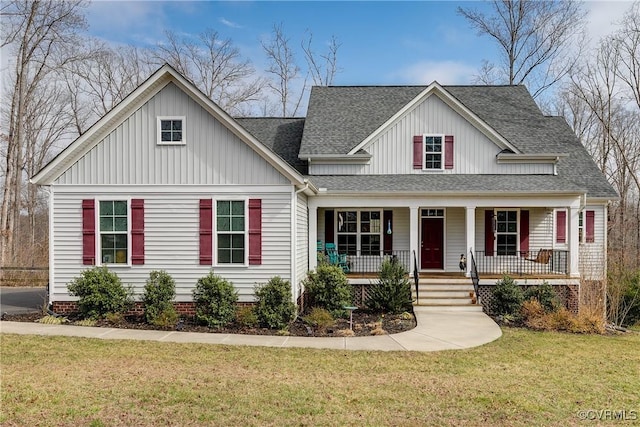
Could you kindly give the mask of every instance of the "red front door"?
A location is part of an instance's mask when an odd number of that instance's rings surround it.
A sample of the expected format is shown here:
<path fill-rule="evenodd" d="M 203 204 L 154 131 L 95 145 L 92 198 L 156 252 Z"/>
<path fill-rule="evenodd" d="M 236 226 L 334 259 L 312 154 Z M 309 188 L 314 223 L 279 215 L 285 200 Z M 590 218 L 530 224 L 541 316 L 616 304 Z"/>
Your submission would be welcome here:
<path fill-rule="evenodd" d="M 443 239 L 444 231 L 443 233 L 444 223 L 443 218 L 422 218 L 421 254 L 421 269 L 443 269 L 444 265 L 443 260 Z"/>

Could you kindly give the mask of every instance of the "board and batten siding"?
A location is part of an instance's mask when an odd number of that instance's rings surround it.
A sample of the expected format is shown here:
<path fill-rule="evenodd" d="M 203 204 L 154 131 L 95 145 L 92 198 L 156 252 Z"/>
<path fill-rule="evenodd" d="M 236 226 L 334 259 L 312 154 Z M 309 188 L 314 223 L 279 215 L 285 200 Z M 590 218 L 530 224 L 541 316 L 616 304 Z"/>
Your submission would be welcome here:
<path fill-rule="evenodd" d="M 239 184 L 243 185 L 278 184 L 290 184 L 289 180 L 278 171 L 174 84 L 170 83 L 136 111 L 56 180 L 56 184 L 98 184 L 113 185 L 120 184 L 143 185 L 200 184 Z M 185 116 L 185 145 L 157 145 L 157 116 Z"/>
<path fill-rule="evenodd" d="M 144 199 L 145 221 L 145 265 L 125 266 L 109 266 L 110 270 L 116 272 L 124 284 L 131 284 L 138 298 L 142 293 L 147 278 L 152 270 L 166 270 L 176 281 L 176 301 L 191 301 L 196 281 L 211 270 L 233 283 L 239 294 L 239 301 L 253 301 L 254 286 L 267 281 L 277 275 L 286 280 L 291 280 L 291 188 L 282 187 L 283 192 L 276 192 L 268 187 L 261 191 L 239 187 L 232 194 L 228 191 L 216 191 L 216 187 L 167 191 L 152 191 L 145 187 L 125 193 L 116 186 L 95 186 L 90 194 L 76 191 L 65 191 L 71 186 L 56 186 L 53 207 L 54 238 L 52 242 L 53 250 L 54 279 L 52 301 L 74 300 L 68 295 L 66 285 L 82 271 L 91 267 L 82 265 L 82 216 L 81 205 L 83 199 L 116 200 Z M 242 266 L 208 266 L 199 264 L 199 200 L 208 198 L 215 200 L 245 199 L 258 198 L 262 200 L 262 264 Z"/>
<path fill-rule="evenodd" d="M 369 164 L 364 165 L 332 164 L 309 164 L 309 173 L 313 175 L 354 174 L 400 174 L 433 173 L 413 169 L 413 136 L 425 134 L 441 134 L 454 136 L 454 169 L 446 169 L 435 173 L 472 174 L 553 174 L 553 166 L 549 164 L 498 164 L 496 158 L 501 149 L 444 102 L 436 95 L 431 95 L 417 106 L 364 148 L 372 157 Z"/>
<path fill-rule="evenodd" d="M 296 208 L 296 244 L 295 251 L 296 273 L 296 284 L 298 285 L 304 280 L 309 269 L 308 250 L 309 239 L 308 214 L 308 207 L 307 196 L 301 193 L 297 195 Z"/>

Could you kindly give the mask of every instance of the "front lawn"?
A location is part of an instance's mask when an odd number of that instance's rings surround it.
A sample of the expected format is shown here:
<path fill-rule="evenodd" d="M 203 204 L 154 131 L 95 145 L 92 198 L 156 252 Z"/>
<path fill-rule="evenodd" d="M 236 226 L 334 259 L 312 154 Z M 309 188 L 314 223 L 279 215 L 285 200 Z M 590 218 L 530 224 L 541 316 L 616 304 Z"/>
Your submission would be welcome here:
<path fill-rule="evenodd" d="M 248 347 L 6 335 L 1 335 L 1 407 L 0 424 L 4 426 L 69 425 L 115 426 L 200 425 L 572 425 L 585 423 L 581 418 L 624 416 L 627 420 L 640 419 L 640 333 L 615 336 L 575 335 L 506 328 L 503 338 L 479 348 L 431 353 L 394 353 Z M 589 425 L 600 424 L 596 421 L 585 421 Z"/>

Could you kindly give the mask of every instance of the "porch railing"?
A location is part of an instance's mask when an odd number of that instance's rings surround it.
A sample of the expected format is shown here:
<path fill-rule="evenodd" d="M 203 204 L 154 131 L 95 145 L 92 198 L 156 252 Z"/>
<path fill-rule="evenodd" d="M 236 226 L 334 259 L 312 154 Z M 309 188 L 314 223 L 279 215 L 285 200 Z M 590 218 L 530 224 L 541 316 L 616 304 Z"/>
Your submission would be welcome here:
<path fill-rule="evenodd" d="M 413 277 L 415 289 L 416 297 L 416 304 L 419 304 L 419 276 L 417 260 L 416 252 L 414 249 L 413 254 L 413 261 L 414 259 L 413 267 L 414 265 L 413 272 Z"/>
<path fill-rule="evenodd" d="M 567 275 L 569 263 L 569 251 L 564 250 L 542 249 L 514 252 L 508 255 L 499 255 L 495 252 L 488 254 L 484 251 L 475 251 L 475 259 L 477 266 L 477 272 L 485 274 L 507 274 L 520 276 L 531 275 Z"/>
<path fill-rule="evenodd" d="M 470 257 L 471 263 L 470 274 L 476 297 L 476 301 L 480 302 L 479 293 L 479 278 L 477 266 L 475 259 L 474 254 L 472 250 L 470 250 Z"/>
<path fill-rule="evenodd" d="M 392 251 L 382 251 L 373 254 L 369 252 L 356 251 L 351 253 L 347 253 L 346 256 L 348 269 L 347 273 L 352 274 L 377 274 L 380 270 L 382 263 L 385 259 L 400 263 L 404 267 L 407 272 L 410 272 L 410 250 L 394 250 Z"/>

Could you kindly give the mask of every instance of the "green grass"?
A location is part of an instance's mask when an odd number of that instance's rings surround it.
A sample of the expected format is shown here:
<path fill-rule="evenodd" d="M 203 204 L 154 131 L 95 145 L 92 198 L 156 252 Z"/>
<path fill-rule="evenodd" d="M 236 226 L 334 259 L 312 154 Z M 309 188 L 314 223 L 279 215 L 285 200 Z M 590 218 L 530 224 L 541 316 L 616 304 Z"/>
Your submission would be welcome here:
<path fill-rule="evenodd" d="M 390 353 L 248 347 L 6 335 L 1 336 L 1 425 L 6 426 L 69 425 L 115 426 L 192 425 L 499 425 L 598 425 L 599 421 L 580 421 L 579 410 L 627 410 L 627 418 L 636 414 L 640 420 L 640 335 L 597 336 L 534 332 L 517 329 L 505 329 L 503 338 L 484 346 L 468 350 L 431 353 Z"/>

